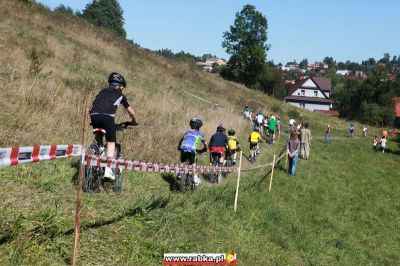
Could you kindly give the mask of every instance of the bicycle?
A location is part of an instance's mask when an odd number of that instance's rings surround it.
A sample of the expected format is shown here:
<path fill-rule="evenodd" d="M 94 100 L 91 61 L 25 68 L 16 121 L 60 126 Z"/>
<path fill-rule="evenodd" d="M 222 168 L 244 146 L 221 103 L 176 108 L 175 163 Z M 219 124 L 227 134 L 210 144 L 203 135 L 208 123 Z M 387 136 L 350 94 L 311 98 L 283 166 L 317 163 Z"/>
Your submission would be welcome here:
<path fill-rule="evenodd" d="M 249 161 L 253 163 L 256 162 L 256 158 L 259 153 L 260 153 L 258 145 L 260 144 L 258 143 L 256 144 L 250 144 L 253 145 L 250 151 L 250 154 Z"/>
<path fill-rule="evenodd" d="M 218 152 L 211 152 L 211 156 L 212 166 L 216 167 L 220 168 L 219 167 L 223 166 L 223 165 L 220 161 L 222 154 Z M 210 177 L 210 182 L 213 183 L 217 183 L 217 184 L 221 182 L 222 180 L 222 173 L 220 172 L 214 172 L 216 173 L 212 173 Z"/>
<path fill-rule="evenodd" d="M 85 168 L 83 182 L 82 186 L 84 192 L 93 193 L 100 192 L 100 186 L 104 186 L 106 182 L 111 183 L 113 191 L 119 195 L 122 191 L 122 171 L 118 168 L 113 170 L 115 177 L 115 181 L 104 180 L 104 174 L 105 168 L 103 167 L 94 166 L 86 165 Z M 101 128 L 96 128 L 92 130 L 95 136 L 95 140 L 86 147 L 85 151 L 85 155 L 88 156 L 104 157 L 107 153 L 106 145 L 103 139 L 105 135 L 106 131 Z M 139 124 L 132 122 L 125 122 L 116 124 L 116 132 L 122 132 L 130 126 L 136 126 Z M 122 159 L 121 150 L 121 143 L 116 143 L 115 148 L 114 159 Z"/>
<path fill-rule="evenodd" d="M 178 179 L 180 179 L 180 191 L 182 192 L 189 191 L 187 190 L 195 191 L 197 188 L 196 184 L 195 184 L 193 171 L 191 172 L 184 173 L 186 172 L 180 173 L 178 175 Z M 186 166 L 190 166 L 190 161 L 188 158 L 184 164 Z"/>

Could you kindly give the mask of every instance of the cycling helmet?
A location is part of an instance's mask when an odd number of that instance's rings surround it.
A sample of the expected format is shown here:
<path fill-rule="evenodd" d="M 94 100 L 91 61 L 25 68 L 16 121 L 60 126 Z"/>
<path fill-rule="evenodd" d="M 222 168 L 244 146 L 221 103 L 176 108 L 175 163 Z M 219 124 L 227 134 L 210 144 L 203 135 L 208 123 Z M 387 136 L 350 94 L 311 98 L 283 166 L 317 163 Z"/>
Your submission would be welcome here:
<path fill-rule="evenodd" d="M 226 130 L 224 126 L 222 125 L 224 124 L 220 124 L 217 128 L 217 133 L 218 131 L 221 132 L 225 132 Z"/>
<path fill-rule="evenodd" d="M 193 118 L 189 121 L 191 122 L 189 123 L 191 128 L 200 129 L 203 125 L 203 123 L 201 119 L 197 118 Z"/>
<path fill-rule="evenodd" d="M 236 132 L 232 129 L 231 128 L 228 132 L 228 135 L 232 136 L 235 135 Z"/>
<path fill-rule="evenodd" d="M 111 86 L 112 83 L 116 83 L 124 86 L 125 88 L 126 86 L 126 81 L 124 77 L 120 74 L 116 72 L 112 72 L 109 76 L 108 81 Z"/>

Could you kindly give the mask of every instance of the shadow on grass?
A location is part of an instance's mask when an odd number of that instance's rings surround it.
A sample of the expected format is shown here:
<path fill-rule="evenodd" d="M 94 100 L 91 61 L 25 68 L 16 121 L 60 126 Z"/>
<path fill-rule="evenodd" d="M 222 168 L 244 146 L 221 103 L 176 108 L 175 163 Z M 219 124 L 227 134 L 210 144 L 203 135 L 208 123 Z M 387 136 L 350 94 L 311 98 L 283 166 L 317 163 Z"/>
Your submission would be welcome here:
<path fill-rule="evenodd" d="M 80 160 L 75 160 L 71 162 L 70 167 L 75 169 L 76 170 L 74 174 L 71 178 L 71 183 L 76 186 L 78 183 L 79 174 L 80 166 Z"/>
<path fill-rule="evenodd" d="M 180 188 L 179 183 L 177 180 L 175 175 L 173 174 L 162 174 L 161 176 L 163 180 L 167 182 L 169 185 L 170 192 L 171 191 L 179 192 Z"/>

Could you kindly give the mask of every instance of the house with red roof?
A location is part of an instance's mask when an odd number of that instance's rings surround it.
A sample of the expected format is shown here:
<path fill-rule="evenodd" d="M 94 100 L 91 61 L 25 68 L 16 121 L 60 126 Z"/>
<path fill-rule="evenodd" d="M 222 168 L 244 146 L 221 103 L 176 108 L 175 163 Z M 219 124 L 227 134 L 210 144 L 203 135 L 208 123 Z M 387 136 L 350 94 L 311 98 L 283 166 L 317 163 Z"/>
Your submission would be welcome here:
<path fill-rule="evenodd" d="M 295 84 L 291 85 L 288 89 L 288 95 L 284 98 L 287 103 L 294 106 L 312 111 L 324 110 L 325 111 L 330 111 L 333 101 L 330 97 L 332 92 L 331 83 L 331 79 L 323 77 L 311 77 L 306 79 L 297 81 Z"/>

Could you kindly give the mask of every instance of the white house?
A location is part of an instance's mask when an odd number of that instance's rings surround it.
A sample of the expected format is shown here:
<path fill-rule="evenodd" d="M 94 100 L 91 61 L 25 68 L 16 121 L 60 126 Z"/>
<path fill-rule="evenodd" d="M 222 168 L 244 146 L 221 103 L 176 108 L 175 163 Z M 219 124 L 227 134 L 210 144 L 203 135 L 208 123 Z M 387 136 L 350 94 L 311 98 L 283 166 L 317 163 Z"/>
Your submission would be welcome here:
<path fill-rule="evenodd" d="M 311 77 L 306 79 L 298 81 L 294 84 L 289 87 L 288 91 L 288 95 L 284 98 L 286 102 L 294 106 L 301 108 L 307 109 L 311 111 L 316 111 L 320 110 L 329 111 L 332 106 L 333 101 L 330 97 L 331 93 L 331 79 L 322 77 Z"/>

